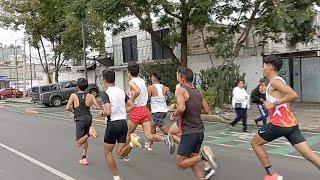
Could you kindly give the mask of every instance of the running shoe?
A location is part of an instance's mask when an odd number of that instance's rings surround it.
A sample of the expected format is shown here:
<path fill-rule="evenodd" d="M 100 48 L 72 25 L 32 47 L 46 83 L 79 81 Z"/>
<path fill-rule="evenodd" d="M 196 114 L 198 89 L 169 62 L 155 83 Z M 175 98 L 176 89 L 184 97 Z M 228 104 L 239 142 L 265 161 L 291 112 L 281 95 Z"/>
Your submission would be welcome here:
<path fill-rule="evenodd" d="M 131 134 L 130 139 L 132 140 L 130 141 L 135 147 L 142 148 L 141 142 L 141 138 L 137 135 L 135 134 Z"/>
<path fill-rule="evenodd" d="M 277 173 L 273 173 L 272 175 L 266 175 L 264 178 L 264 180 L 283 180 L 283 176 L 281 176 Z"/>
<path fill-rule="evenodd" d="M 154 148 L 153 144 L 148 143 L 150 142 L 145 142 L 145 148 L 149 151 L 153 151 L 154 149 Z"/>
<path fill-rule="evenodd" d="M 174 153 L 175 151 L 175 143 L 174 143 L 172 135 L 169 133 L 165 138 L 164 143 L 168 149 L 170 154 L 170 155 Z"/>
<path fill-rule="evenodd" d="M 97 133 L 93 126 L 91 126 L 89 130 L 89 135 L 95 137 L 93 138 L 98 138 L 99 134 Z"/>
<path fill-rule="evenodd" d="M 84 159 L 79 160 L 79 163 L 86 166 L 86 165 L 90 164 L 89 163 L 87 158 L 82 158 Z"/>
<path fill-rule="evenodd" d="M 131 160 L 129 156 L 126 156 L 122 159 L 126 162 L 130 162 Z"/>
<path fill-rule="evenodd" d="M 215 169 L 211 168 L 207 169 L 209 170 L 205 170 L 205 180 L 208 180 L 215 175 L 216 171 Z"/>
<path fill-rule="evenodd" d="M 203 146 L 200 151 L 200 155 L 201 159 L 207 161 L 210 165 L 212 168 L 216 169 L 217 167 L 217 165 L 213 158 L 214 156 L 210 148 L 211 147 L 205 146 Z"/>

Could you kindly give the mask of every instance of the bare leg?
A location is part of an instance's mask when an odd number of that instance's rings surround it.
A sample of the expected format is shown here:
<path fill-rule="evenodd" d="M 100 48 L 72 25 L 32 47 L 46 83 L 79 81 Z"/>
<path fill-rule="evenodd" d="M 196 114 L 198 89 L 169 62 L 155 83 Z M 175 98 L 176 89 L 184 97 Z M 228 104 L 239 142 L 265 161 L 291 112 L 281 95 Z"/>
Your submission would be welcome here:
<path fill-rule="evenodd" d="M 119 172 L 113 156 L 112 152 L 114 148 L 115 144 L 106 144 L 104 145 L 105 155 L 105 159 L 111 172 L 113 176 L 119 176 Z"/>
<path fill-rule="evenodd" d="M 117 150 L 118 156 L 121 160 L 122 159 L 125 157 L 131 152 L 132 148 L 129 144 L 130 143 L 122 143 L 118 144 L 118 148 Z"/>
<path fill-rule="evenodd" d="M 195 173 L 199 180 L 203 180 L 204 179 L 204 175 L 202 171 L 197 165 L 197 163 L 201 161 L 200 155 L 198 154 L 192 154 L 190 158 L 177 155 L 176 160 L 176 164 L 177 168 L 181 170 L 189 168 L 192 168 L 193 172 Z"/>
<path fill-rule="evenodd" d="M 89 137 L 90 136 L 86 135 L 80 138 L 80 139 L 76 141 L 77 144 L 80 148 L 86 141 L 87 143 L 87 141 Z"/>
<path fill-rule="evenodd" d="M 151 132 L 152 134 L 156 134 L 156 124 L 153 122 L 151 122 Z M 149 142 L 150 145 L 153 145 L 153 141 L 151 139 Z"/>
<path fill-rule="evenodd" d="M 178 144 L 180 143 L 180 139 L 181 135 L 180 130 L 177 125 L 177 123 L 174 123 L 170 128 L 168 134 L 169 132 L 172 136 L 175 143 Z"/>
<path fill-rule="evenodd" d="M 320 170 L 320 157 L 312 151 L 312 150 L 306 141 L 305 141 L 303 142 L 302 142 L 298 144 L 294 145 L 294 146 L 296 149 L 302 156 L 313 164 Z"/>
<path fill-rule="evenodd" d="M 148 140 L 159 142 L 164 142 L 164 139 L 166 139 L 162 136 L 156 134 L 152 134 L 151 131 L 151 122 L 149 121 L 145 121 L 147 122 L 143 122 L 142 124 L 144 131 L 145 134 Z"/>
<path fill-rule="evenodd" d="M 81 148 L 82 150 L 82 155 L 85 156 L 87 155 L 88 147 L 88 141 L 87 141 L 85 142 L 84 142 Z"/>
<path fill-rule="evenodd" d="M 264 167 L 270 167 L 271 165 L 270 161 L 269 160 L 268 155 L 264 146 L 264 144 L 269 143 L 263 139 L 257 134 L 256 134 L 251 143 L 253 148 L 255 152 L 255 153 L 263 166 Z"/>

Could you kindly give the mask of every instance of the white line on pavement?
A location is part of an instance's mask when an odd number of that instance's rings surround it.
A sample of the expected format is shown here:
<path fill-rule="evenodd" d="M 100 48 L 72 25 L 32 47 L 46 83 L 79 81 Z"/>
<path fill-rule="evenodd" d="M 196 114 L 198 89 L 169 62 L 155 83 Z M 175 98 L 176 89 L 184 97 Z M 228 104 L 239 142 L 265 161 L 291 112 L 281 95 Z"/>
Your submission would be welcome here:
<path fill-rule="evenodd" d="M 27 160 L 44 169 L 48 171 L 65 180 L 75 180 L 75 179 L 55 169 L 35 159 L 27 155 L 12 148 L 4 144 L 0 143 L 0 146 L 5 149 L 6 149 L 11 152 Z"/>

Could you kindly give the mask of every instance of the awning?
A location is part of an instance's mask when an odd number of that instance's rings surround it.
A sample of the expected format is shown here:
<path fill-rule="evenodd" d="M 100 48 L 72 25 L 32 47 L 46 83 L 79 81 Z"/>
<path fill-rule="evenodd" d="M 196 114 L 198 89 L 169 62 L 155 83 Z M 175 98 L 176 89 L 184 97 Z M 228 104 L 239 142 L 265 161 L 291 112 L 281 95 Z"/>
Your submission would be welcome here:
<path fill-rule="evenodd" d="M 87 65 L 87 70 L 95 70 L 97 66 L 95 63 L 93 64 Z M 83 72 L 85 69 L 85 67 L 82 67 L 78 69 L 77 68 L 76 72 Z"/>

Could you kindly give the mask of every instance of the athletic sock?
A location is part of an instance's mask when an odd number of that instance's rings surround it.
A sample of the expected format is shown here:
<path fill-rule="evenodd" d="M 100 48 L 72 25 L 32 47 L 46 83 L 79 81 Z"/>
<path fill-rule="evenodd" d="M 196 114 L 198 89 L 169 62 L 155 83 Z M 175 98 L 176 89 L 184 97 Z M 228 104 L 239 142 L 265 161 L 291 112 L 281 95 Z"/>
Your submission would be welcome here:
<path fill-rule="evenodd" d="M 113 176 L 113 179 L 116 180 L 120 180 L 120 176 Z"/>
<path fill-rule="evenodd" d="M 209 167 L 205 167 L 204 170 L 207 171 L 211 168 Z"/>
<path fill-rule="evenodd" d="M 266 172 L 268 175 L 272 175 L 274 171 L 273 170 L 272 166 L 267 166 L 269 167 L 265 167 Z"/>
<path fill-rule="evenodd" d="M 85 154 L 84 156 L 83 154 L 82 159 L 86 158 Z"/>

